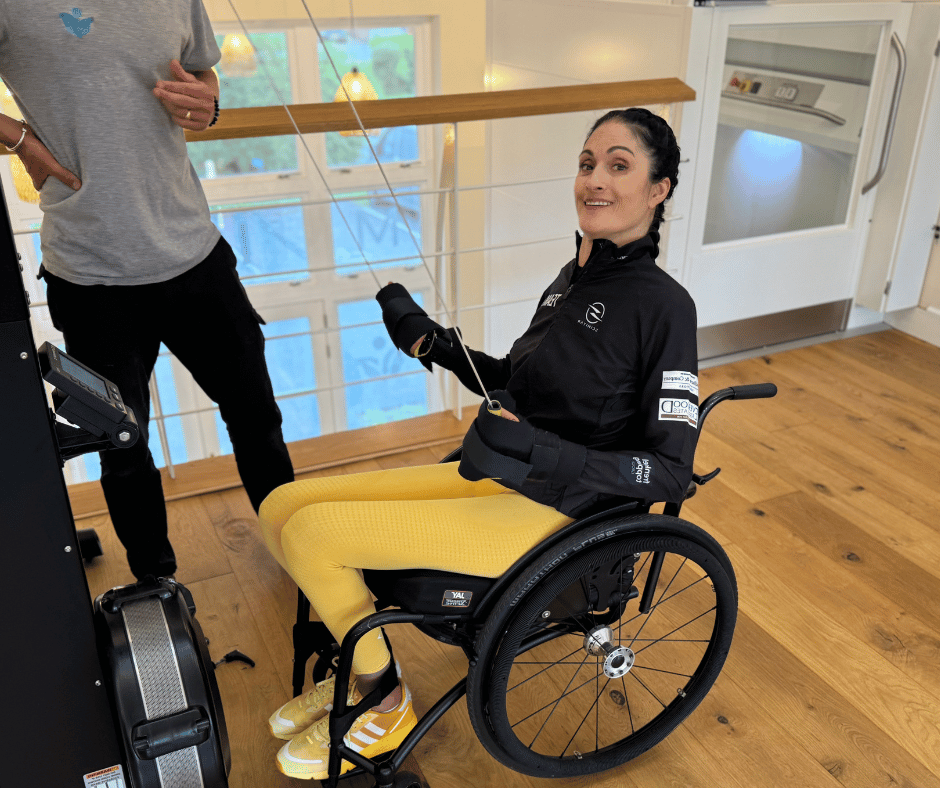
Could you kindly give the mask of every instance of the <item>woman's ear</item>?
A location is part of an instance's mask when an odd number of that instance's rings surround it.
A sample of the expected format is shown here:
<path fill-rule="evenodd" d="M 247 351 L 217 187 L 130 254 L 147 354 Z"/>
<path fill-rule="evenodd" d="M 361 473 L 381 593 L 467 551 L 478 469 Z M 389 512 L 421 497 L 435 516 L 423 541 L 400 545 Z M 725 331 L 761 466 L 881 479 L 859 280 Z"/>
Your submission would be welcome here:
<path fill-rule="evenodd" d="M 649 209 L 654 209 L 667 198 L 671 185 L 671 180 L 667 177 L 652 185 L 650 193 L 649 204 Z"/>

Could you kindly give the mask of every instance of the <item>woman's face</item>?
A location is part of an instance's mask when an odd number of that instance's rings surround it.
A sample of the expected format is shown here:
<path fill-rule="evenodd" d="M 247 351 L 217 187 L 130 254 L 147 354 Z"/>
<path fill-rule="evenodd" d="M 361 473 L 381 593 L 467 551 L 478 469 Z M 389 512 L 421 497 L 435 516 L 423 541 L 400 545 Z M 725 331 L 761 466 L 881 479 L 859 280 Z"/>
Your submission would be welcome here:
<path fill-rule="evenodd" d="M 617 121 L 609 121 L 596 129 L 588 139 L 578 161 L 578 173 L 573 187 L 580 228 L 586 240 L 605 237 L 619 247 L 642 237 L 648 233 L 656 205 L 664 200 L 669 190 L 670 183 L 668 177 L 653 185 L 649 182 L 651 162 L 631 129 Z"/>

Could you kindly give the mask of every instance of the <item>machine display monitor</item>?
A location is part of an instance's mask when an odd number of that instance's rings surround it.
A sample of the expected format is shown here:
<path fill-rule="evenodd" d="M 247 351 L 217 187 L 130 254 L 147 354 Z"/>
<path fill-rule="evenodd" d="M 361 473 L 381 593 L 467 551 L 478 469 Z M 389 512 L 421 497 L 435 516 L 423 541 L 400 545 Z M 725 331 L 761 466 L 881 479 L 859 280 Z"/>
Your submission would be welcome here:
<path fill-rule="evenodd" d="M 74 362 L 67 356 L 60 354 L 59 358 L 62 371 L 68 375 L 82 383 L 96 392 L 106 399 L 112 399 L 105 384 L 104 380 L 90 371 Z"/>

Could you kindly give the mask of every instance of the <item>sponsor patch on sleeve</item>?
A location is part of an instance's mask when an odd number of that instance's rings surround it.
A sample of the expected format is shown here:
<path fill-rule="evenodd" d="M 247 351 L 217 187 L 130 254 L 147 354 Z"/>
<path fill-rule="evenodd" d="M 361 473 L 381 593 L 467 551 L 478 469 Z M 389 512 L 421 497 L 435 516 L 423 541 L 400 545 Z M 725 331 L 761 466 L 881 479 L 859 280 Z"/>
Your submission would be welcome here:
<path fill-rule="evenodd" d="M 662 421 L 682 421 L 693 427 L 697 427 L 698 415 L 698 406 L 694 403 L 685 399 L 660 398 L 659 403 L 659 414 L 658 419 Z"/>
<path fill-rule="evenodd" d="M 647 458 L 632 457 L 632 473 L 633 481 L 639 484 L 649 484 L 652 471 L 651 464 Z"/>
<path fill-rule="evenodd" d="M 664 371 L 663 376 L 662 389 L 682 390 L 687 391 L 698 397 L 698 380 L 697 376 L 685 371 Z"/>

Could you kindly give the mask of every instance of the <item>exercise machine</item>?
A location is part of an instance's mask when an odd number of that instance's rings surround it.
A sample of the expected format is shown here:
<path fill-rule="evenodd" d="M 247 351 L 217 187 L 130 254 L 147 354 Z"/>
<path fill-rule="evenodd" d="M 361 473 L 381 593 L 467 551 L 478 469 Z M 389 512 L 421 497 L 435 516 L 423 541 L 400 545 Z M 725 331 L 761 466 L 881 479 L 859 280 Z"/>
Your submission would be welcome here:
<path fill-rule="evenodd" d="M 197 621 L 191 593 L 173 580 L 153 578 L 106 592 L 92 603 L 82 560 L 101 550 L 93 530 L 77 534 L 62 471 L 64 461 L 83 452 L 132 446 L 139 436 L 136 418 L 124 405 L 115 385 L 48 343 L 37 351 L 30 323 L 28 303 L 5 200 L 0 201 L 0 523 L 6 547 L 0 556 L 0 581 L 10 605 L 0 657 L 0 685 L 6 721 L 0 745 L 5 785 L 89 788 L 225 788 L 231 762 L 222 708 L 205 637 Z M 43 379 L 55 386 L 51 399 L 56 411 L 67 423 L 53 417 Z"/>

